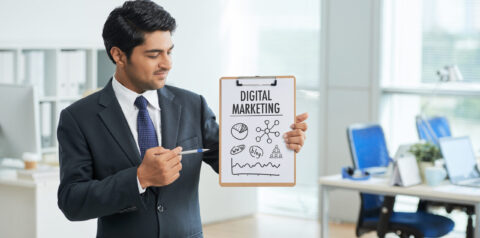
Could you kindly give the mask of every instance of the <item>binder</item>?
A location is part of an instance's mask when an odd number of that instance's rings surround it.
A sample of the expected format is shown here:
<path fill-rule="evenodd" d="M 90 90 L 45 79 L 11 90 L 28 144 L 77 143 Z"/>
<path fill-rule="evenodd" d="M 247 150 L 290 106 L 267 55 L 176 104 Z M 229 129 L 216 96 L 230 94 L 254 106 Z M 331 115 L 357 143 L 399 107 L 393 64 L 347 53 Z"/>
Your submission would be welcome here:
<path fill-rule="evenodd" d="M 15 70 L 14 63 L 15 59 L 14 52 L 12 51 L 0 51 L 0 83 L 9 84 L 14 84 L 15 82 Z"/>
<path fill-rule="evenodd" d="M 24 53 L 25 59 L 25 68 L 26 72 L 25 78 L 23 84 L 26 85 L 31 85 L 35 87 L 37 91 L 39 97 L 44 96 L 45 72 L 45 52 L 38 50 L 33 50 L 31 51 L 27 51 Z"/>
<path fill-rule="evenodd" d="M 51 147 L 53 143 L 52 128 L 52 104 L 49 102 L 45 102 L 40 104 L 41 123 L 41 142 L 42 148 L 44 148 Z"/>
<path fill-rule="evenodd" d="M 86 63 L 86 52 L 82 50 L 63 50 L 60 54 L 60 66 L 58 84 L 58 96 L 62 97 L 77 96 L 81 95 L 85 91 L 86 83 L 86 72 L 87 68 Z"/>

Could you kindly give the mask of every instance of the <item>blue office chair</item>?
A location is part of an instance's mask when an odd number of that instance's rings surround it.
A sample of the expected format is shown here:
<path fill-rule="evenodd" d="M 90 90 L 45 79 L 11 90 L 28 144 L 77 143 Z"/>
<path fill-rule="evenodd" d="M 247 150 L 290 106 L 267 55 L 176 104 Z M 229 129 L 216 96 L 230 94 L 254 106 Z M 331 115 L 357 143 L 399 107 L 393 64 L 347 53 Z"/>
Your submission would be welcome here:
<path fill-rule="evenodd" d="M 452 136 L 450 127 L 447 118 L 441 116 L 427 117 L 419 115 L 416 118 L 416 126 L 418 134 L 419 139 L 427 141 L 435 144 L 439 147 L 438 139 L 444 137 L 448 137 Z M 418 209 L 420 211 L 426 211 L 429 206 L 444 206 L 446 210 L 449 214 L 453 209 L 458 209 L 463 211 L 467 214 L 468 218 L 466 232 L 466 238 L 473 238 L 473 223 L 472 216 L 475 212 L 474 211 L 474 206 L 463 204 L 447 203 L 428 201 L 422 200 L 419 202 Z"/>
<path fill-rule="evenodd" d="M 361 202 L 360 211 L 356 227 L 356 235 L 359 236 L 367 232 L 376 231 L 379 237 L 384 237 L 386 233 L 394 232 L 402 237 L 408 237 L 412 235 L 415 237 L 437 237 L 445 235 L 452 230 L 454 225 L 453 221 L 445 217 L 424 212 L 407 213 L 405 212 L 394 212 L 393 208 L 395 197 L 361 193 Z M 374 167 L 387 167 L 391 159 L 388 152 L 383 131 L 379 125 L 374 124 L 368 125 L 353 125 L 348 127 L 347 134 L 352 160 L 356 169 L 363 170 Z"/>
<path fill-rule="evenodd" d="M 416 125 L 419 138 L 423 140 L 432 142 L 438 146 L 438 139 L 442 137 L 451 137 L 451 132 L 450 127 L 448 121 L 445 117 L 441 117 L 439 116 L 427 118 L 420 115 L 416 117 Z"/>

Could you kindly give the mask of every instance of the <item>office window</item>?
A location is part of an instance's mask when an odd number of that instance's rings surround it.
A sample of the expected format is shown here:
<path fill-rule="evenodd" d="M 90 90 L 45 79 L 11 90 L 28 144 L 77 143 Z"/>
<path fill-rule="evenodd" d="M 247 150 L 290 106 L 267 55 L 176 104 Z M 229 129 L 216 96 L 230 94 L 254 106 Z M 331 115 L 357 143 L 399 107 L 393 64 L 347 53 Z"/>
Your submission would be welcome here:
<path fill-rule="evenodd" d="M 480 83 L 480 1 L 465 0 L 459 1 L 433 0 L 423 1 L 423 16 L 422 33 L 423 37 L 422 44 L 422 82 L 435 82 L 438 78 L 432 73 L 447 64 L 456 64 L 460 68 L 463 75 L 466 80 Z"/>
<path fill-rule="evenodd" d="M 480 113 L 477 113 L 480 100 L 480 1 L 462 0 L 458 1 L 440 0 L 427 0 L 423 1 L 409 0 L 401 1 L 389 0 L 384 2 L 382 70 L 382 95 L 381 120 L 390 134 L 392 154 L 400 143 L 412 142 L 417 139 L 414 119 L 415 115 L 422 113 L 427 116 L 438 115 L 445 116 L 449 119 L 453 135 L 469 135 L 477 152 L 480 148 L 480 139 L 475 131 L 480 130 Z M 436 71 L 447 65 L 457 65 L 464 78 L 464 82 L 440 82 Z M 409 130 L 416 133 L 407 133 Z"/>
<path fill-rule="evenodd" d="M 421 114 L 428 116 L 440 115 L 448 118 L 453 136 L 470 136 L 476 153 L 480 155 L 480 114 L 478 109 L 480 105 L 480 1 L 466 0 L 426 0 L 422 1 L 412 0 L 385 0 L 383 7 L 381 86 L 382 93 L 380 109 L 380 121 L 384 128 L 390 152 L 394 154 L 399 145 L 418 141 L 418 137 L 415 125 L 415 116 Z M 436 71 L 447 65 L 457 65 L 464 78 L 464 82 L 440 82 Z M 415 210 L 417 205 L 417 198 L 409 198 L 401 197 L 397 199 L 396 208 Z M 466 217 L 463 213 L 455 212 L 451 216 L 456 223 L 455 230 L 464 232 Z"/>
<path fill-rule="evenodd" d="M 308 141 L 297 158 L 297 183 L 295 187 L 290 188 L 259 188 L 259 208 L 260 212 L 291 215 L 306 217 L 317 217 L 318 191 L 317 187 L 319 153 L 315 141 L 318 141 L 319 133 L 317 124 L 318 118 L 319 97 L 318 90 L 319 85 L 320 37 L 320 1 L 314 0 L 270 0 L 260 1 L 246 0 L 244 1 L 227 1 L 225 7 L 223 35 L 229 45 L 227 55 L 227 74 L 232 75 L 294 75 L 297 80 L 297 95 L 296 99 L 297 113 L 309 112 L 309 120 Z"/>

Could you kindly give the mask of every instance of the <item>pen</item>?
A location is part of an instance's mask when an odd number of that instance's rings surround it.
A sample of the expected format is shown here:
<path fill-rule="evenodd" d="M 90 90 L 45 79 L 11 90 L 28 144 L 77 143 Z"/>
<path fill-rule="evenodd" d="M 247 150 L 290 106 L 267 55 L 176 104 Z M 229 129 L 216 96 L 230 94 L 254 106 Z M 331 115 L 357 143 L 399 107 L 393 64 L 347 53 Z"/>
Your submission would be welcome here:
<path fill-rule="evenodd" d="M 209 149 L 196 149 L 192 150 L 183 151 L 179 154 L 182 155 L 195 153 L 199 153 L 209 151 Z"/>

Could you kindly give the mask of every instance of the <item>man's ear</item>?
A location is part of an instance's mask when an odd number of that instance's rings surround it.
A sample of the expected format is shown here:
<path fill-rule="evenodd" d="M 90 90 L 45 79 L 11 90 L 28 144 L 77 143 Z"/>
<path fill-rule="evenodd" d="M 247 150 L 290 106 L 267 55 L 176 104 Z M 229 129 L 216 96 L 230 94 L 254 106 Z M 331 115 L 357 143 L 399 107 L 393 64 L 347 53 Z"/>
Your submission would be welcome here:
<path fill-rule="evenodd" d="M 117 66 L 119 66 L 123 67 L 126 63 L 126 54 L 119 48 L 114 46 L 110 49 L 110 53 L 115 62 Z"/>

